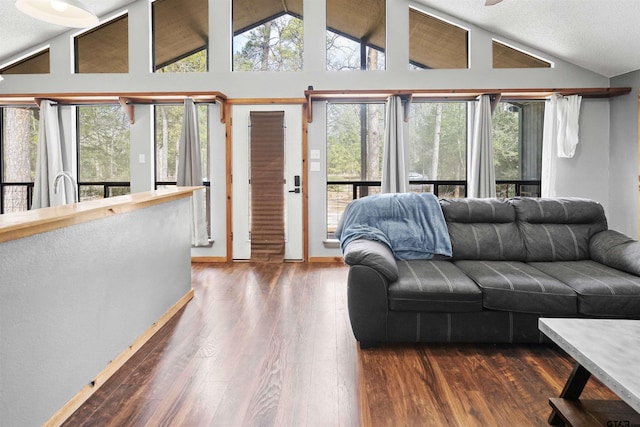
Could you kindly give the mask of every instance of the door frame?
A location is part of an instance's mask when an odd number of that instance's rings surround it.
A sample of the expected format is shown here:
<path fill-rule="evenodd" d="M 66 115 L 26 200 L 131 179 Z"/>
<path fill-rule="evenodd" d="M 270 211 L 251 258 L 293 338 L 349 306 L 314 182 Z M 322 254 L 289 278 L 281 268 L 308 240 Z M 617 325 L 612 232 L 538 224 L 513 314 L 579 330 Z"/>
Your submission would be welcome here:
<path fill-rule="evenodd" d="M 308 171 L 307 167 L 308 161 L 308 106 L 305 98 L 288 98 L 268 99 L 228 99 L 225 103 L 226 131 L 226 165 L 227 173 L 226 192 L 227 196 L 226 217 L 227 232 L 226 247 L 226 259 L 228 263 L 234 261 L 233 246 L 233 128 L 233 106 L 245 105 L 258 108 L 268 107 L 268 110 L 286 110 L 287 106 L 297 105 L 300 109 L 301 119 L 301 156 L 300 160 L 302 185 L 301 190 L 302 205 L 301 210 L 301 231 L 302 257 L 300 261 L 308 262 L 308 183 Z"/>

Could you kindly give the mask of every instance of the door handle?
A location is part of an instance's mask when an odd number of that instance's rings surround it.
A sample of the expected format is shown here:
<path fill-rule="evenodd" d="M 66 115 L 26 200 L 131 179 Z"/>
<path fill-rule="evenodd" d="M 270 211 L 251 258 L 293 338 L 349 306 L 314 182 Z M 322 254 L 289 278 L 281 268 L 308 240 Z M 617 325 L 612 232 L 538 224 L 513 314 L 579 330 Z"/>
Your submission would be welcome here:
<path fill-rule="evenodd" d="M 294 188 L 296 189 L 290 190 L 289 189 L 289 193 L 295 193 L 297 194 L 301 192 L 300 188 L 298 187 Z"/>

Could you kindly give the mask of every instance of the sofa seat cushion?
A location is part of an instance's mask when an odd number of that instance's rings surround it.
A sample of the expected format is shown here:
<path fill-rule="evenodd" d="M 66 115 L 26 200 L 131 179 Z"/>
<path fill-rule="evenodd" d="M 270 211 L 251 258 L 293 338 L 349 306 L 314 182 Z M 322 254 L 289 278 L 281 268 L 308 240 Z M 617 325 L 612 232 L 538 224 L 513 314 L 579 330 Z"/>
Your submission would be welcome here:
<path fill-rule="evenodd" d="M 470 312 L 482 310 L 482 298 L 481 291 L 475 283 L 465 275 L 462 271 L 449 261 L 416 260 L 398 261 L 399 279 L 389 285 L 388 292 L 390 309 L 396 311 L 451 312 Z"/>
<path fill-rule="evenodd" d="M 565 283 L 578 293 L 578 309 L 581 314 L 592 316 L 623 317 L 640 317 L 640 277 L 618 270 L 590 260 L 568 262 L 541 262 L 531 263 L 532 266 Z"/>
<path fill-rule="evenodd" d="M 560 281 L 529 265 L 518 261 L 455 261 L 456 265 L 477 283 L 482 290 L 483 298 L 483 306 L 488 309 L 540 314 L 572 315 L 577 313 L 577 295 L 572 289 Z"/>

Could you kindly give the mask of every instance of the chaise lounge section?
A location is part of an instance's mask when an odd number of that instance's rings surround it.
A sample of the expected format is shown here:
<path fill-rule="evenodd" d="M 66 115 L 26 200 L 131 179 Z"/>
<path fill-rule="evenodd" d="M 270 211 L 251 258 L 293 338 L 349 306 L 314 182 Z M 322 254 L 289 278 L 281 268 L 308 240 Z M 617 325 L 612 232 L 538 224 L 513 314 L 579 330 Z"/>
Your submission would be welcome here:
<path fill-rule="evenodd" d="M 640 318 L 640 242 L 608 228 L 604 210 L 598 202 L 576 198 L 515 198 L 511 199 L 444 199 L 439 201 L 451 244 L 451 257 L 436 254 L 419 259 L 400 259 L 385 239 L 361 238 L 348 241 L 343 247 L 344 262 L 350 266 L 348 280 L 348 307 L 353 332 L 362 347 L 391 342 L 537 343 L 547 341 L 538 329 L 538 317 L 555 317 Z M 343 236 L 349 231 L 338 227 Z"/>

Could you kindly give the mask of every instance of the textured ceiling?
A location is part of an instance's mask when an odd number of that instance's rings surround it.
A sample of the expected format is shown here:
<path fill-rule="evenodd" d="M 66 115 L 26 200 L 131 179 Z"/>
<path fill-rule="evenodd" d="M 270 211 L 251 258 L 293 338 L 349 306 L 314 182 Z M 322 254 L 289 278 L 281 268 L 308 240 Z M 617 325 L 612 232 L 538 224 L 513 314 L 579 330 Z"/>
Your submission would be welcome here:
<path fill-rule="evenodd" d="M 640 0 L 505 0 L 493 6 L 484 6 L 485 0 L 416 0 L 416 4 L 424 4 L 462 21 L 467 22 L 509 39 L 537 49 L 607 77 L 611 77 L 640 69 Z"/>
<path fill-rule="evenodd" d="M 483 0 L 415 0 L 417 4 L 423 4 L 463 22 L 467 22 L 509 39 L 531 47 L 605 76 L 610 77 L 640 69 L 640 26 L 637 22 L 640 17 L 640 0 L 505 0 L 494 6 L 486 7 Z M 38 46 L 59 34 L 66 32 L 67 28 L 41 22 L 24 15 L 15 8 L 13 0 L 0 0 L 0 65 L 16 55 Z M 130 0 L 84 0 L 101 18 L 121 9 L 134 1 Z M 403 3 L 388 0 L 389 4 L 398 5 Z"/>

